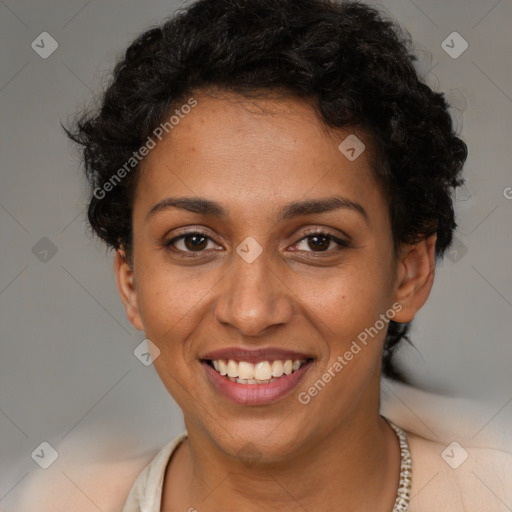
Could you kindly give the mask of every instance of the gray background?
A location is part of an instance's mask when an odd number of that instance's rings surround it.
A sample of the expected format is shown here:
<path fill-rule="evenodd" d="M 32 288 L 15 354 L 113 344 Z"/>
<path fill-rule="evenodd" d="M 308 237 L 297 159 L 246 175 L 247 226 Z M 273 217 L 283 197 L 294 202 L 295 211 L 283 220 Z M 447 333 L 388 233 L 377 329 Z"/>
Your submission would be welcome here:
<path fill-rule="evenodd" d="M 0 202 L 1 265 L 0 270 L 0 509 L 10 512 L 31 475 L 43 470 L 31 458 L 32 451 L 44 440 L 57 447 L 70 436 L 81 435 L 83 452 L 60 453 L 60 458 L 85 456 L 86 452 L 97 452 L 107 460 L 124 450 L 140 454 L 159 447 L 183 429 L 180 412 L 159 381 L 152 367 L 145 367 L 132 352 L 145 337 L 128 323 L 115 287 L 111 256 L 100 243 L 87 236 L 84 210 L 88 196 L 77 155 L 58 125 L 106 84 L 109 70 L 135 35 L 169 15 L 180 3 L 157 0 L 149 2 L 99 0 L 37 1 L 9 0 L 0 2 L 0 145 L 1 151 Z M 456 122 L 471 151 L 465 169 L 467 186 L 458 193 L 457 210 L 459 227 L 454 248 L 439 265 L 433 295 L 418 317 L 411 335 L 417 349 L 405 347 L 400 356 L 415 383 L 425 389 L 495 404 L 496 415 L 512 407 L 512 319 L 512 188 L 511 155 L 512 79 L 510 65 L 512 6 L 511 0 L 448 1 L 394 0 L 381 4 L 410 31 L 418 51 L 418 68 L 431 86 L 446 93 Z M 30 45 L 45 30 L 58 42 L 58 49 L 46 59 L 41 58 Z M 469 43 L 467 51 L 453 59 L 440 45 L 455 30 Z M 457 51 L 459 42 L 450 43 Z"/>

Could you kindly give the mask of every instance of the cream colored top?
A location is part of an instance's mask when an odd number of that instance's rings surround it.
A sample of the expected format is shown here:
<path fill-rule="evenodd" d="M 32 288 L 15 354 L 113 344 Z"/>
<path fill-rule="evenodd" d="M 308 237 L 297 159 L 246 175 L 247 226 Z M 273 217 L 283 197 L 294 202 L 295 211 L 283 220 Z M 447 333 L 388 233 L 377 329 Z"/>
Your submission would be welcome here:
<path fill-rule="evenodd" d="M 167 464 L 175 450 L 182 440 L 186 439 L 188 433 L 182 433 L 176 437 L 163 447 L 149 464 L 143 470 L 132 487 L 124 507 L 121 512 L 161 512 L 161 501 L 164 476 Z"/>

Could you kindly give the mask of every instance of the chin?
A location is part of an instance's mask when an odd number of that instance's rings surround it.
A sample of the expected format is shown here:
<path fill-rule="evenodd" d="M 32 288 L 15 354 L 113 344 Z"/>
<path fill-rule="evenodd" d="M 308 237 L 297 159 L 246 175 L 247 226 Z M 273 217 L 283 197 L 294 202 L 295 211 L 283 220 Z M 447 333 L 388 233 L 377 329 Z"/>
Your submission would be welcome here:
<path fill-rule="evenodd" d="M 300 450 L 301 442 L 304 438 L 304 428 L 299 425 L 295 428 L 284 421 L 280 424 L 274 422 L 263 425 L 255 421 L 249 427 L 245 421 L 240 424 L 210 434 L 221 451 L 227 455 L 242 461 L 251 466 L 257 463 L 277 463 L 288 460 Z"/>

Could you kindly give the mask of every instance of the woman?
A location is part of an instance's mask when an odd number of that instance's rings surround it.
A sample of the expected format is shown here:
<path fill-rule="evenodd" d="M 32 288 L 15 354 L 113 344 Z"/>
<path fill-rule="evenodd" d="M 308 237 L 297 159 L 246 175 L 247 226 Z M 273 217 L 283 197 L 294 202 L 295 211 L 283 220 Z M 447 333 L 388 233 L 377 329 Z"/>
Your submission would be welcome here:
<path fill-rule="evenodd" d="M 318 510 L 397 511 L 429 510 L 410 497 L 420 491 L 423 445 L 380 413 L 381 375 L 401 379 L 391 357 L 430 294 L 436 261 L 449 246 L 455 226 L 451 192 L 459 185 L 467 146 L 455 135 L 444 97 L 419 81 L 406 41 L 396 26 L 373 9 L 356 2 L 337 3 L 320 0 L 200 0 L 163 24 L 140 35 L 117 65 L 98 114 L 86 114 L 66 133 L 83 147 L 85 167 L 92 188 L 88 219 L 95 233 L 115 250 L 115 270 L 120 296 L 131 324 L 146 334 L 150 357 L 164 385 L 182 410 L 187 432 L 167 444 L 134 482 L 122 511 Z M 463 496 L 454 476 L 443 510 L 462 510 Z"/>

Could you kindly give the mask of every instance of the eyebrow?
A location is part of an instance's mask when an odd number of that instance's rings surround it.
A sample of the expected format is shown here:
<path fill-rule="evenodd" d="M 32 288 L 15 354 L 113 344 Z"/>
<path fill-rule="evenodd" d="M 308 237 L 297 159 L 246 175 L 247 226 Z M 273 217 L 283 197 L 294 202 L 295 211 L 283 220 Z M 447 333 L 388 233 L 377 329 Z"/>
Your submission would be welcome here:
<path fill-rule="evenodd" d="M 288 203 L 279 212 L 277 220 L 279 221 L 293 218 L 304 215 L 310 215 L 333 211 L 339 209 L 348 209 L 359 213 L 368 222 L 368 214 L 362 205 L 347 198 L 336 196 L 326 198 L 312 199 Z M 207 216 L 211 216 L 220 219 L 226 219 L 228 215 L 225 209 L 217 202 L 203 198 L 191 197 L 170 197 L 162 200 L 153 206 L 146 216 L 147 221 L 158 213 L 166 210 L 170 208 L 176 208 Z"/>

